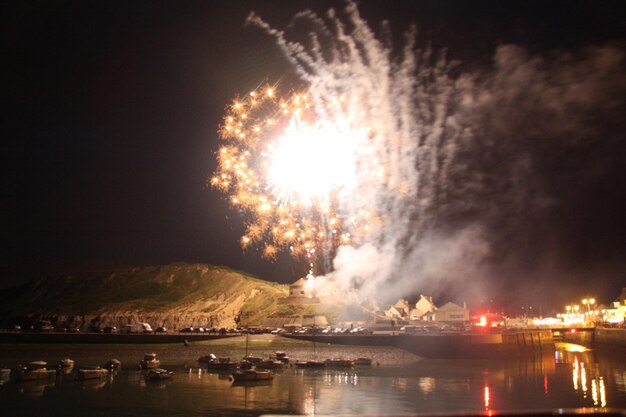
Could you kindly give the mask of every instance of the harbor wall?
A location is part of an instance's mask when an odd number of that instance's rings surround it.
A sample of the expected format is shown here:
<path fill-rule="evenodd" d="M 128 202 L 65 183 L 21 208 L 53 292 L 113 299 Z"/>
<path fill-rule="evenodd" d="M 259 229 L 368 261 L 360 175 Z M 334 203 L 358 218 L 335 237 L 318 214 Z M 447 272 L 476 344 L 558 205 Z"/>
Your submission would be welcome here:
<path fill-rule="evenodd" d="M 609 328 L 597 327 L 592 331 L 578 331 L 573 333 L 569 332 L 563 332 L 563 341 L 566 342 L 578 344 L 586 346 L 617 346 L 626 347 L 626 329 L 618 328 Z"/>
<path fill-rule="evenodd" d="M 595 333 L 595 343 L 602 345 L 610 345 L 617 346 L 626 347 L 626 329 L 616 328 L 596 328 Z"/>
<path fill-rule="evenodd" d="M 554 343 L 551 330 L 506 331 L 508 332 L 420 334 L 370 335 L 284 335 L 292 338 L 333 344 L 371 346 L 389 346 L 396 347 L 426 358 L 500 358 L 520 354 L 537 354 L 554 351 Z"/>
<path fill-rule="evenodd" d="M 577 331 L 573 333 L 568 331 L 563 333 L 563 341 L 568 343 L 581 344 L 579 345 L 592 346 L 595 342 L 595 330 L 593 331 Z"/>

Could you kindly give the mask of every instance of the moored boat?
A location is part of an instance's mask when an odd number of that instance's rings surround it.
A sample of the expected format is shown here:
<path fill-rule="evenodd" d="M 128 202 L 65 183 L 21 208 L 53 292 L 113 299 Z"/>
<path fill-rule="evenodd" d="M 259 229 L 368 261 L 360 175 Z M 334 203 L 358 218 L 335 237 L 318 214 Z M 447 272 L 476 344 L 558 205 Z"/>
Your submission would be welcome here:
<path fill-rule="evenodd" d="M 86 367 L 82 368 L 77 371 L 75 379 L 80 380 L 84 380 L 99 379 L 109 375 L 109 370 L 105 369 L 98 366 L 92 367 Z"/>
<path fill-rule="evenodd" d="M 156 353 L 148 353 L 144 354 L 144 359 L 139 362 L 140 369 L 154 369 L 158 368 L 160 364 L 160 360 L 156 358 Z"/>
<path fill-rule="evenodd" d="M 352 367 L 353 365 L 353 361 L 339 358 L 331 358 L 333 359 L 328 359 L 324 362 L 327 367 Z"/>
<path fill-rule="evenodd" d="M 74 360 L 73 360 L 69 358 L 63 358 L 65 359 L 61 359 L 59 363 L 59 367 L 64 368 L 69 368 L 74 366 Z"/>
<path fill-rule="evenodd" d="M 46 367 L 47 363 L 43 361 L 33 361 L 26 366 L 18 365 L 18 366 L 13 373 L 15 381 L 31 381 L 52 378 L 56 376 L 56 370 L 48 370 Z"/>
<path fill-rule="evenodd" d="M 11 369 L 7 369 L 4 368 L 0 369 L 0 384 L 10 379 Z"/>
<path fill-rule="evenodd" d="M 321 368 L 325 367 L 325 363 L 320 361 L 313 360 L 310 360 L 306 361 L 297 361 L 295 362 L 295 366 L 301 368 Z"/>
<path fill-rule="evenodd" d="M 249 369 L 247 370 L 243 370 L 237 371 L 232 374 L 231 375 L 234 381 L 239 382 L 246 381 L 264 381 L 273 379 L 274 375 L 271 371 L 264 371 L 253 369 Z"/>
<path fill-rule="evenodd" d="M 158 368 L 150 370 L 146 378 L 149 380 L 156 381 L 168 380 L 172 378 L 174 372 L 168 371 L 164 369 Z"/>
<path fill-rule="evenodd" d="M 353 364 L 356 366 L 371 366 L 372 362 L 372 359 L 363 357 L 356 358 L 358 359 L 353 360 Z"/>
<path fill-rule="evenodd" d="M 221 357 L 207 364 L 207 368 L 210 370 L 230 370 L 237 369 L 239 365 L 238 363 L 233 361 L 231 357 Z"/>
<path fill-rule="evenodd" d="M 27 368 L 30 369 L 34 370 L 37 369 L 45 369 L 47 366 L 47 362 L 43 361 L 39 360 L 41 361 L 33 361 L 28 363 Z"/>
<path fill-rule="evenodd" d="M 217 360 L 217 358 L 212 352 L 211 354 L 205 355 L 198 358 L 198 362 L 201 363 L 209 363 L 213 362 Z"/>
<path fill-rule="evenodd" d="M 270 360 L 264 360 L 255 364 L 256 368 L 267 369 L 282 369 L 285 367 L 285 363 L 277 360 L 268 359 Z"/>
<path fill-rule="evenodd" d="M 117 359 L 113 358 L 111 359 L 105 363 L 103 367 L 107 369 L 113 370 L 120 369 L 121 367 L 121 361 Z"/>
<path fill-rule="evenodd" d="M 276 351 L 274 355 L 272 356 L 278 361 L 280 361 L 286 364 L 290 363 L 289 362 L 289 357 L 288 357 L 286 352 L 282 351 Z M 272 357 L 269 358 L 272 359 Z"/>

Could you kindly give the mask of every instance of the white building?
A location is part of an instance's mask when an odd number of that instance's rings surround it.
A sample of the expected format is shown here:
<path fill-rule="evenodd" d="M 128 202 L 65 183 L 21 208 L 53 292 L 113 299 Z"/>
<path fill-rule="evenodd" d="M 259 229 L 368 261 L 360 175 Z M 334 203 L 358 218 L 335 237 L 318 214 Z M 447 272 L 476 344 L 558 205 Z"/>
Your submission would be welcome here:
<path fill-rule="evenodd" d="M 611 306 L 605 309 L 601 310 L 602 314 L 603 321 L 614 324 L 626 324 L 626 288 L 622 288 L 621 293 L 617 300 L 611 303 Z"/>
<path fill-rule="evenodd" d="M 465 305 L 462 307 L 452 302 L 448 302 L 434 312 L 434 320 L 440 322 L 466 322 L 470 320 L 470 316 L 469 311 Z"/>
<path fill-rule="evenodd" d="M 434 320 L 434 314 L 438 309 L 433 302 L 432 297 L 420 294 L 420 299 L 415 303 L 415 308 L 410 311 L 410 320 Z"/>

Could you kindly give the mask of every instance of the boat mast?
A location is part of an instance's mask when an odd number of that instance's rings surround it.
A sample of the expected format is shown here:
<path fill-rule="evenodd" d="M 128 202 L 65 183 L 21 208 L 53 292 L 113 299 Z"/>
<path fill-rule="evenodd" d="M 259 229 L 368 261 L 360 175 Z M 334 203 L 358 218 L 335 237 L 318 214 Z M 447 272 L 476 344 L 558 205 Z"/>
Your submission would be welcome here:
<path fill-rule="evenodd" d="M 315 339 L 316 335 L 315 326 L 315 314 L 313 314 L 313 327 L 312 325 L 313 331 L 313 346 L 314 360 L 316 360 L 316 344 Z"/>
<path fill-rule="evenodd" d="M 249 313 L 245 312 L 247 313 L 242 313 L 245 315 L 246 319 L 246 345 L 245 356 L 247 359 L 248 355 L 249 336 Z"/>

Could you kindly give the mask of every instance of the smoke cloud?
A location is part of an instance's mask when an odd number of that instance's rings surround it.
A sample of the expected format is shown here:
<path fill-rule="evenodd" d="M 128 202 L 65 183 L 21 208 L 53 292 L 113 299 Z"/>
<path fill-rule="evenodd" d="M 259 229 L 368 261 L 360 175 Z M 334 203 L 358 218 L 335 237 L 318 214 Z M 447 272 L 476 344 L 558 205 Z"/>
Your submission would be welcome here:
<path fill-rule="evenodd" d="M 345 95 L 359 97 L 358 115 L 350 114 L 354 123 L 372 126 L 370 149 L 359 155 L 360 169 L 368 173 L 383 167 L 384 172 L 377 180 L 367 175 L 354 189 L 339 198 L 338 210 L 344 217 L 375 205 L 380 215 L 371 232 L 353 244 L 328 253 L 328 279 L 343 291 L 356 289 L 361 297 L 375 297 L 383 302 L 422 290 L 461 301 L 479 300 L 515 290 L 523 296 L 560 282 L 581 283 L 593 272 L 594 276 L 613 277 L 623 269 L 624 221 L 626 182 L 625 111 L 626 86 L 624 45 L 596 45 L 577 51 L 557 51 L 537 56 L 516 45 L 501 45 L 494 52 L 492 66 L 469 70 L 447 59 L 444 52 L 417 47 L 415 27 L 408 30 L 403 50 L 394 50 L 385 29 L 378 38 L 359 14 L 356 4 L 349 3 L 342 18 L 332 10 L 324 18 L 307 11 L 299 14 L 287 32 L 274 29 L 252 14 L 248 21 L 271 34 L 311 91 L 313 103 L 326 103 L 329 98 Z M 309 38 L 303 41 L 289 37 L 292 30 L 305 27 Z"/>

